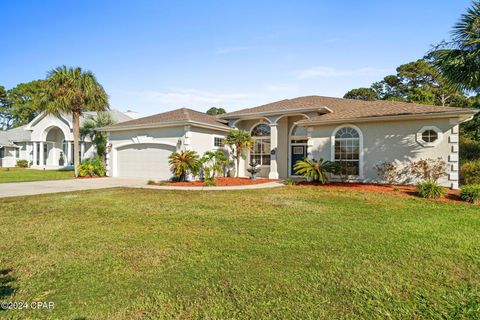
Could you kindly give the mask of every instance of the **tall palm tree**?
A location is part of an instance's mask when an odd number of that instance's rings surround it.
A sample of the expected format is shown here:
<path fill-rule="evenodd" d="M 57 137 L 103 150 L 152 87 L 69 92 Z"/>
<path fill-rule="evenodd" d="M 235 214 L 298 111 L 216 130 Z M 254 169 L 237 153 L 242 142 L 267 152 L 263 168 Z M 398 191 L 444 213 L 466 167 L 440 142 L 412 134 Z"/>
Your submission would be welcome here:
<path fill-rule="evenodd" d="M 230 146 L 234 151 L 234 158 L 236 161 L 236 176 L 239 177 L 239 172 L 240 158 L 245 158 L 244 152 L 252 148 L 255 140 L 248 131 L 242 130 L 231 130 L 228 134 L 224 141 L 226 145 Z"/>
<path fill-rule="evenodd" d="M 50 71 L 47 76 L 47 82 L 46 89 L 41 102 L 41 109 L 47 113 L 55 116 L 59 116 L 63 114 L 72 114 L 72 119 L 74 143 L 73 147 L 74 151 L 74 162 L 75 176 L 78 176 L 79 154 L 79 140 L 80 118 L 84 111 L 104 111 L 109 110 L 108 97 L 104 89 L 98 82 L 94 74 L 89 71 L 85 71 L 78 67 L 70 67 L 62 66 Z"/>
<path fill-rule="evenodd" d="M 473 4 L 455 25 L 452 32 L 452 40 L 441 44 L 428 54 L 428 58 L 432 60 L 433 65 L 439 70 L 441 74 L 451 82 L 451 84 L 463 90 L 473 90 L 478 91 L 480 88 L 480 1 L 474 1 Z"/>
<path fill-rule="evenodd" d="M 97 130 L 97 128 L 115 124 L 116 122 L 112 117 L 109 112 L 98 112 L 95 116 L 89 115 L 84 121 L 80 130 L 80 135 L 82 139 L 87 136 L 90 137 L 91 141 L 95 144 L 98 156 L 102 159 L 104 159 L 106 152 L 106 147 L 107 139 L 105 133 Z"/>

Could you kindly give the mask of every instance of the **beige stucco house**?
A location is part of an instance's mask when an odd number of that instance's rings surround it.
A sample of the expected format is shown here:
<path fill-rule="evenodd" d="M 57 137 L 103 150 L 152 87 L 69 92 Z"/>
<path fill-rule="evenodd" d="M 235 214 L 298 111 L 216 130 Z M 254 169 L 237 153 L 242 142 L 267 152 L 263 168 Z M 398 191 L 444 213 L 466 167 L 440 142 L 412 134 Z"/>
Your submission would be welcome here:
<path fill-rule="evenodd" d="M 214 117 L 192 110 L 184 108 L 120 123 L 102 129 L 108 132 L 109 150 L 107 157 L 107 171 L 109 176 L 123 176 L 165 180 L 171 177 L 168 165 L 168 155 L 173 151 L 188 149 L 196 151 L 200 154 L 216 148 L 223 148 L 223 139 L 230 129 L 243 129 L 249 131 L 256 139 L 254 147 L 240 164 L 240 176 L 248 176 L 246 170 L 249 159 L 254 158 L 261 166 L 260 176 L 275 179 L 295 176 L 292 168 L 295 162 L 305 157 L 345 162 L 349 179 L 366 182 L 379 180 L 375 166 L 381 162 L 395 162 L 401 165 L 407 161 L 423 158 L 440 158 L 448 163 L 449 173 L 440 183 L 451 188 L 458 188 L 459 169 L 458 160 L 459 124 L 472 118 L 476 111 L 470 109 L 443 107 L 387 101 L 364 101 L 315 96 L 307 96 L 275 102 Z"/>

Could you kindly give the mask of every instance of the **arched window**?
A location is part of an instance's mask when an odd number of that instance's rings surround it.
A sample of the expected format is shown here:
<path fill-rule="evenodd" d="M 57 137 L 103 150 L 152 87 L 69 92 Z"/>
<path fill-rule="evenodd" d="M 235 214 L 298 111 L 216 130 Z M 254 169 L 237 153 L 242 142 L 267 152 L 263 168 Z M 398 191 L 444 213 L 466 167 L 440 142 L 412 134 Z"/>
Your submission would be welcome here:
<path fill-rule="evenodd" d="M 302 127 L 295 126 L 292 131 L 291 137 L 305 137 L 307 136 L 307 132 L 306 128 Z"/>
<path fill-rule="evenodd" d="M 342 127 L 335 133 L 334 140 L 334 161 L 340 165 L 341 169 L 341 174 L 351 176 L 358 176 L 360 169 L 360 134 L 355 128 L 351 127 Z"/>
<path fill-rule="evenodd" d="M 252 129 L 251 134 L 255 139 L 254 147 L 250 154 L 250 161 L 254 160 L 257 164 L 262 165 L 270 165 L 270 135 L 271 131 L 269 126 L 265 124 L 259 124 Z"/>

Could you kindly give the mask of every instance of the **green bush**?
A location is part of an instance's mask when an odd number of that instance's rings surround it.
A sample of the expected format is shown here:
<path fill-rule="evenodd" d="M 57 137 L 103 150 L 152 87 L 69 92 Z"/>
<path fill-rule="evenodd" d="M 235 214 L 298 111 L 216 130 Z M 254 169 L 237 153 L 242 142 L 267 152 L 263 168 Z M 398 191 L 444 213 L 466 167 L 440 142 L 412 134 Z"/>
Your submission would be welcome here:
<path fill-rule="evenodd" d="M 464 161 L 480 159 L 480 142 L 478 141 L 473 140 L 466 137 L 462 137 L 460 140 L 460 157 L 461 161 Z"/>
<path fill-rule="evenodd" d="M 16 165 L 17 167 L 22 168 L 27 168 L 29 164 L 30 163 L 26 160 L 17 160 Z"/>
<path fill-rule="evenodd" d="M 285 185 L 296 185 L 296 181 L 292 179 L 288 179 L 285 181 Z"/>
<path fill-rule="evenodd" d="M 477 160 L 464 161 L 460 168 L 460 173 L 461 183 L 467 185 L 476 184 L 480 184 L 480 159 L 475 159 Z"/>
<path fill-rule="evenodd" d="M 216 180 L 214 179 L 205 179 L 204 182 L 204 186 L 216 186 Z"/>
<path fill-rule="evenodd" d="M 462 200 L 473 203 L 478 204 L 480 203 L 480 184 L 476 184 L 478 185 L 470 185 L 463 187 L 462 187 L 460 196 Z"/>
<path fill-rule="evenodd" d="M 445 192 L 444 188 L 440 186 L 434 182 L 430 181 L 427 181 L 419 183 L 416 186 L 416 191 L 419 196 L 424 198 L 435 199 L 439 198 L 444 196 Z"/>
<path fill-rule="evenodd" d="M 91 176 L 89 177 L 96 176 L 105 176 L 105 167 L 103 161 L 97 156 L 98 157 L 87 159 L 85 159 L 78 167 L 78 174 L 80 177 Z"/>

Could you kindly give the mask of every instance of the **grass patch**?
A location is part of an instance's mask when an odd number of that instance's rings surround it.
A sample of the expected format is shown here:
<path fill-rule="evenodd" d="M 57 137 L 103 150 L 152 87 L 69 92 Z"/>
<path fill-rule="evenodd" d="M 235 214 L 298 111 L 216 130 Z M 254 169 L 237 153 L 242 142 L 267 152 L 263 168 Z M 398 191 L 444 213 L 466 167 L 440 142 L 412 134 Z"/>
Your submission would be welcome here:
<path fill-rule="evenodd" d="M 235 318 L 239 319 L 332 318 L 404 319 L 411 318 L 474 318 L 480 310 L 480 217 L 478 207 L 387 195 L 325 188 L 289 186 L 276 189 L 204 192 L 115 189 L 0 199 L 0 234 L 5 235 L 0 243 L 0 270 L 8 270 L 8 290 L 0 289 L 2 301 L 54 301 L 55 310 L 0 310 L 0 317 L 23 318 L 51 317 L 55 318 L 120 319 L 145 318 Z"/>
<path fill-rule="evenodd" d="M 73 179 L 74 175 L 73 171 L 69 170 L 40 170 L 21 168 L 0 168 L 0 183 L 20 182 L 37 181 L 54 180 Z"/>

